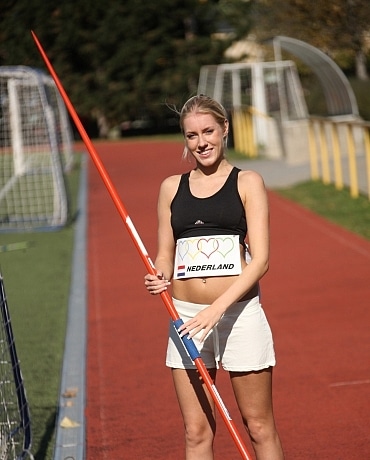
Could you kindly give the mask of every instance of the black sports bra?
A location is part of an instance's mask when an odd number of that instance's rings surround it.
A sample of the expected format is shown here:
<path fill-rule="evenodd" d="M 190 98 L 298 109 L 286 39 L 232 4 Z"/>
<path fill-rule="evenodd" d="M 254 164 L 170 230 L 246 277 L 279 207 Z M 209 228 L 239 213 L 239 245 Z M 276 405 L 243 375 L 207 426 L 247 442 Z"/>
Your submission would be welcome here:
<path fill-rule="evenodd" d="M 247 225 L 244 207 L 238 191 L 237 184 L 238 174 L 240 170 L 234 166 L 222 188 L 213 195 L 205 198 L 199 198 L 192 195 L 190 190 L 189 181 L 190 172 L 182 175 L 177 192 L 171 203 L 171 224 L 175 240 L 182 238 L 197 236 L 222 235 L 239 235 L 240 244 L 245 245 L 244 241 L 247 233 Z"/>

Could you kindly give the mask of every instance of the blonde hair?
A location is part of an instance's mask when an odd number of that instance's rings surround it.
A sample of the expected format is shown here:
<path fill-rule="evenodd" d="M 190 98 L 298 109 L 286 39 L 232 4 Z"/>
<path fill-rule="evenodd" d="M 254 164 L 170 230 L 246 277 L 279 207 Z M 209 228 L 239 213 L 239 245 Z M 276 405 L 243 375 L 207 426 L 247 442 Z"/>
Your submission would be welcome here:
<path fill-rule="evenodd" d="M 192 97 L 186 101 L 179 113 L 179 122 L 182 133 L 184 134 L 184 121 L 187 116 L 192 113 L 199 113 L 212 115 L 216 121 L 220 126 L 223 130 L 225 127 L 225 122 L 228 122 L 227 112 L 223 106 L 215 100 L 208 96 L 201 94 Z M 183 154 L 183 158 L 186 159 L 188 158 L 188 153 L 186 145 Z M 227 136 L 225 139 L 225 148 L 227 143 Z"/>
<path fill-rule="evenodd" d="M 227 113 L 223 106 L 215 100 L 205 95 L 202 94 L 191 97 L 183 106 L 180 112 L 180 118 L 179 122 L 182 133 L 184 130 L 183 126 L 186 116 L 193 112 L 200 113 L 209 114 L 213 116 L 218 124 L 223 128 L 227 119 Z"/>

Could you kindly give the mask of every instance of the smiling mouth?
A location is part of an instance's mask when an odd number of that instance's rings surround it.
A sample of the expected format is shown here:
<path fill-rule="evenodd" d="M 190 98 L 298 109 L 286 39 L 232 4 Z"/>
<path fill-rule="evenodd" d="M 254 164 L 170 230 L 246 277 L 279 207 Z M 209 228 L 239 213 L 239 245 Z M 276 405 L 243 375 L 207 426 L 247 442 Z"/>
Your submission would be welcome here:
<path fill-rule="evenodd" d="M 198 154 L 201 155 L 205 156 L 209 154 L 214 150 L 212 149 L 206 149 L 208 150 L 200 151 L 199 150 Z"/>

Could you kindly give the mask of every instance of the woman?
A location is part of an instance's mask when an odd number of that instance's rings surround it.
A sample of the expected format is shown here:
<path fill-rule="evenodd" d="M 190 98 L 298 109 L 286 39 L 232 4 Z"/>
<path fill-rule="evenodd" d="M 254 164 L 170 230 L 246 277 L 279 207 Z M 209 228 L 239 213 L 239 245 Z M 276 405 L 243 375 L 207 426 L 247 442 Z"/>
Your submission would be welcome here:
<path fill-rule="evenodd" d="M 215 379 L 219 361 L 229 373 L 236 400 L 245 426 L 249 434 L 258 460 L 283 460 L 283 453 L 275 426 L 272 405 L 272 370 L 275 360 L 271 331 L 259 301 L 259 281 L 269 268 L 269 216 L 267 195 L 261 176 L 254 171 L 241 171 L 231 165 L 224 156 L 229 126 L 226 113 L 222 106 L 207 96 L 199 95 L 188 100 L 180 112 L 180 124 L 185 140 L 184 156 L 192 156 L 197 166 L 187 174 L 171 176 L 162 182 L 158 202 L 158 253 L 155 261 L 156 275 L 145 274 L 145 286 L 152 295 L 159 294 L 172 284 L 173 303 L 184 323 L 179 330 L 181 336 L 190 333 L 212 378 Z M 200 379 L 195 366 L 188 356 L 175 329 L 171 325 L 166 363 L 172 370 L 173 380 L 184 422 L 187 460 L 213 459 L 213 442 L 216 428 L 214 402 Z M 248 229 L 248 247 L 244 244 Z"/>

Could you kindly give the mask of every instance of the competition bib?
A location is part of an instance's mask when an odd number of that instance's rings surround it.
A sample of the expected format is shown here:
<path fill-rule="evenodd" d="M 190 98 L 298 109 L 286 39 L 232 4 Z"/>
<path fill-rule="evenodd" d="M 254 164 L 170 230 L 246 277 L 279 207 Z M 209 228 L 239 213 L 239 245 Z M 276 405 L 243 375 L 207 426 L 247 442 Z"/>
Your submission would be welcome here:
<path fill-rule="evenodd" d="M 217 235 L 211 236 L 185 238 L 177 240 L 175 256 L 174 279 L 201 277 L 236 275 L 241 274 L 241 265 L 239 243 L 239 239 L 238 235 Z"/>

